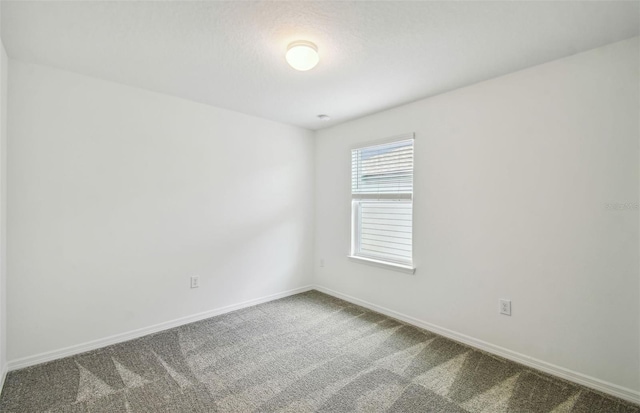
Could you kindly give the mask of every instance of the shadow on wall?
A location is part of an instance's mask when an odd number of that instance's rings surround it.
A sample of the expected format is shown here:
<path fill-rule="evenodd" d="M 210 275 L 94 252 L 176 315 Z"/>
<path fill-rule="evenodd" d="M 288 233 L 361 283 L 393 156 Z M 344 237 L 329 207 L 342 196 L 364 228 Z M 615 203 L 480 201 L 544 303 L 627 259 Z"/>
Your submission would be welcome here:
<path fill-rule="evenodd" d="M 224 191 L 217 191 L 215 183 L 204 180 L 195 188 L 185 188 L 162 198 L 160 191 L 112 201 L 111 205 L 102 206 L 102 212 L 109 215 L 100 218 L 92 212 L 58 221 L 41 231 L 59 231 L 59 243 L 50 245 L 51 238 L 35 240 L 34 250 L 47 257 L 41 267 L 34 265 L 25 275 L 32 271 L 51 274 L 33 293 L 33 299 L 56 304 L 53 311 L 43 312 L 36 321 L 38 337 L 59 337 L 80 330 L 88 337 L 97 338 L 116 333 L 176 318 L 176 307 L 183 316 L 229 305 L 308 284 L 308 260 L 312 253 L 309 240 L 311 206 L 300 203 L 299 191 L 303 188 L 305 177 L 298 178 L 294 164 L 280 164 L 232 177 L 234 186 L 227 185 Z M 189 289 L 189 276 L 198 274 L 201 285 L 197 291 Z M 65 291 L 64 303 L 50 296 L 50 291 Z M 37 339 L 30 328 L 30 339 Z"/>

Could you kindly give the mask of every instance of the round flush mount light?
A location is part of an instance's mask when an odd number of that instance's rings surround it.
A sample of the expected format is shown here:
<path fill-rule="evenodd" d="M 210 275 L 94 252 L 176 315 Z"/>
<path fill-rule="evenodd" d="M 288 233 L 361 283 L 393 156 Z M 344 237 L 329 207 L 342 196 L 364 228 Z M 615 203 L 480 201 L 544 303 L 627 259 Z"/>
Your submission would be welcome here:
<path fill-rule="evenodd" d="M 318 119 L 322 120 L 323 121 L 329 121 L 331 119 L 329 115 L 323 114 L 319 114 L 321 115 L 317 115 Z"/>
<path fill-rule="evenodd" d="M 319 57 L 317 47 L 314 43 L 306 41 L 296 41 L 289 44 L 286 54 L 286 60 L 290 66 L 299 71 L 306 71 L 311 69 L 316 66 L 319 61 Z"/>

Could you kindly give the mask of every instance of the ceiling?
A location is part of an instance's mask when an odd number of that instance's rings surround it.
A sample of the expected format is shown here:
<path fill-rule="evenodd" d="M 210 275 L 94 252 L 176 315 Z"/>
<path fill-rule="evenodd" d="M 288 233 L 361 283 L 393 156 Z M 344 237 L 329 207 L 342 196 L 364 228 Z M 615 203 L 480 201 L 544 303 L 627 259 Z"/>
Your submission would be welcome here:
<path fill-rule="evenodd" d="M 2 38 L 9 56 L 20 61 L 47 65 L 311 129 L 321 128 L 610 43 L 639 35 L 640 2 L 521 1 L 513 2 L 474 1 L 466 2 L 431 1 L 427 2 L 237 2 L 47 1 L 2 1 Z M 318 44 L 321 60 L 317 67 L 307 72 L 297 72 L 286 64 L 284 56 L 288 43 L 302 39 Z M 329 122 L 318 120 L 318 114 L 329 114 Z"/>

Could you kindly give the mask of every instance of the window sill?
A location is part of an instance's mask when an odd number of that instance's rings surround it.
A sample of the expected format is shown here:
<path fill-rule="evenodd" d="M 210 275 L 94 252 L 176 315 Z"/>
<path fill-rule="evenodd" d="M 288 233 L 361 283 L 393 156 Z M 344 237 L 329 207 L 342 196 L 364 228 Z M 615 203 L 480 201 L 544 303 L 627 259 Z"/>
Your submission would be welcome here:
<path fill-rule="evenodd" d="M 348 257 L 351 261 L 358 262 L 375 266 L 379 267 L 411 274 L 415 273 L 416 268 L 410 265 L 395 263 L 357 256 L 349 255 Z"/>

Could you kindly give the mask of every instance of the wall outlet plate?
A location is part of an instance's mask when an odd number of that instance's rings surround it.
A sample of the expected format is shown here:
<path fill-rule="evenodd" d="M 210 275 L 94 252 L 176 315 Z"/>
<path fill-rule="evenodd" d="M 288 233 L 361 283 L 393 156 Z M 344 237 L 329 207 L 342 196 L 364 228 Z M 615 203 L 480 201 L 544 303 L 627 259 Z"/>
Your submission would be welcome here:
<path fill-rule="evenodd" d="M 511 300 L 501 299 L 499 300 L 500 308 L 500 314 L 511 316 Z"/>
<path fill-rule="evenodd" d="M 199 276 L 191 276 L 190 281 L 190 287 L 193 288 L 198 288 L 199 286 Z"/>

